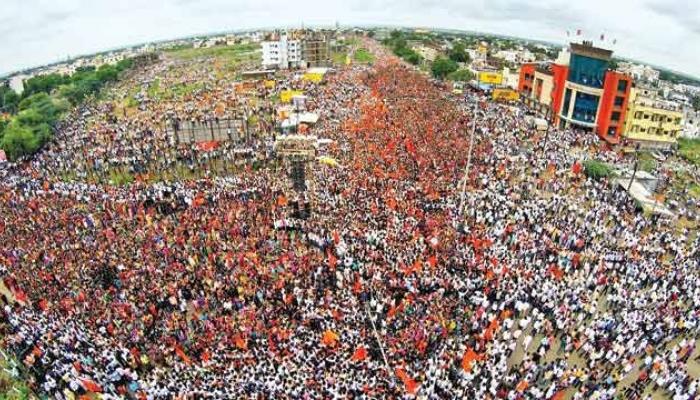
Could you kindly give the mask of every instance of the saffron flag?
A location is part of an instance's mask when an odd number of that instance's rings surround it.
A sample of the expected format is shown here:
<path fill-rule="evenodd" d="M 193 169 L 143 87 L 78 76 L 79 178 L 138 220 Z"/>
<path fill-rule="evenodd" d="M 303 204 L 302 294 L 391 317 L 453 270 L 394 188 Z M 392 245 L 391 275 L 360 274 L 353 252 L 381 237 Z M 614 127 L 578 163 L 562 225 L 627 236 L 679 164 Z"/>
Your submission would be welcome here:
<path fill-rule="evenodd" d="M 363 346 L 359 346 L 354 353 L 351 358 L 352 361 L 359 362 L 364 361 L 367 357 L 367 349 Z"/>
<path fill-rule="evenodd" d="M 238 334 L 234 337 L 234 341 L 237 348 L 243 350 L 247 350 L 247 341 L 239 334 Z"/>
<path fill-rule="evenodd" d="M 466 372 L 470 372 L 474 361 L 479 361 L 483 359 L 483 357 L 479 355 L 470 347 L 468 347 L 463 356 L 461 366 Z"/>
<path fill-rule="evenodd" d="M 407 374 L 403 368 L 398 367 L 395 372 L 397 376 L 401 379 L 405 386 L 406 392 L 410 394 L 416 394 L 418 390 L 419 384 L 412 378 Z"/>
<path fill-rule="evenodd" d="M 92 380 L 87 378 L 81 378 L 80 380 L 81 384 L 86 391 L 94 393 L 98 393 L 102 392 L 102 390 L 101 386 Z"/>
<path fill-rule="evenodd" d="M 522 393 L 523 392 L 529 387 L 529 384 L 527 380 L 522 380 L 517 384 L 516 389 L 517 391 Z"/>
<path fill-rule="evenodd" d="M 196 146 L 198 150 L 206 152 L 211 151 L 217 148 L 219 144 L 219 142 L 215 141 L 206 141 L 204 142 L 200 142 L 196 144 Z"/>
<path fill-rule="evenodd" d="M 184 351 L 181 346 L 176 344 L 175 349 L 175 353 L 182 359 L 185 364 L 189 365 L 193 364 L 191 360 Z"/>
<path fill-rule="evenodd" d="M 330 347 L 334 347 L 339 339 L 339 337 L 336 333 L 331 330 L 326 330 L 323 335 L 322 338 L 322 343 L 327 346 Z"/>

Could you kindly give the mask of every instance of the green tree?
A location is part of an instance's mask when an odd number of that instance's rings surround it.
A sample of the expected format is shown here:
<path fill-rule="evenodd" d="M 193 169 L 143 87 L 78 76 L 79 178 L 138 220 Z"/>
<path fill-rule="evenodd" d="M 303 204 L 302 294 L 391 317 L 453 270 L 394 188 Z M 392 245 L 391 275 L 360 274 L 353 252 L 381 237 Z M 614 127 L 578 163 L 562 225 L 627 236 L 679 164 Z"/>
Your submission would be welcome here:
<path fill-rule="evenodd" d="M 454 81 L 460 81 L 465 82 L 474 79 L 474 75 L 470 70 L 466 69 L 460 69 L 458 70 L 453 72 L 447 75 L 447 79 Z"/>
<path fill-rule="evenodd" d="M 693 97 L 692 101 L 692 105 L 695 111 L 700 111 L 700 95 Z"/>
<path fill-rule="evenodd" d="M 128 59 L 124 59 L 119 61 L 116 65 L 116 69 L 120 72 L 122 72 L 133 67 L 133 59 L 129 58 Z"/>
<path fill-rule="evenodd" d="M 2 85 L 0 88 L 0 112 L 16 113 L 17 109 L 17 106 L 21 98 L 15 91 L 8 86 Z"/>
<path fill-rule="evenodd" d="M 103 83 L 116 81 L 118 77 L 119 72 L 116 67 L 108 64 L 103 65 L 97 70 L 96 75 L 97 79 Z"/>
<path fill-rule="evenodd" d="M 40 148 L 41 144 L 39 139 L 33 134 L 32 130 L 18 123 L 12 122 L 6 128 L 0 141 L 0 145 L 5 151 L 7 155 L 12 161 L 22 156 L 34 153 Z"/>
<path fill-rule="evenodd" d="M 457 63 L 450 59 L 440 57 L 433 62 L 431 69 L 433 76 L 438 79 L 443 79 L 449 74 L 453 72 L 457 71 L 458 67 Z"/>
<path fill-rule="evenodd" d="M 25 98 L 37 93 L 50 93 L 61 85 L 69 83 L 71 78 L 67 76 L 54 73 L 54 74 L 39 75 L 24 81 L 24 90 L 21 96 Z"/>
<path fill-rule="evenodd" d="M 584 172 L 588 177 L 598 180 L 612 175 L 613 171 L 611 167 L 605 163 L 601 161 L 597 160 L 588 160 L 583 162 Z"/>
<path fill-rule="evenodd" d="M 55 122 L 58 118 L 60 113 L 66 110 L 61 108 L 57 107 L 57 103 L 49 96 L 45 93 L 38 93 L 26 98 L 19 103 L 19 118 L 24 111 L 32 111 L 41 116 L 41 122 L 45 122 L 51 124 Z"/>
<path fill-rule="evenodd" d="M 449 58 L 454 61 L 460 63 L 466 63 L 470 61 L 469 55 L 466 51 L 464 44 L 461 42 L 457 42 L 453 47 L 449 54 Z"/>

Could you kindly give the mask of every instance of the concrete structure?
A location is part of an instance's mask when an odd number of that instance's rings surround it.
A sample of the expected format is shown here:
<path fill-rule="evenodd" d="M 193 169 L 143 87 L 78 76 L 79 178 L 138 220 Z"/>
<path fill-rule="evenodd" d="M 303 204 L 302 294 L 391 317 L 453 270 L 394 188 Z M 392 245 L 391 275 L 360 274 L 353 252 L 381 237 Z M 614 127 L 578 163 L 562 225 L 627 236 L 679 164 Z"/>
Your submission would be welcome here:
<path fill-rule="evenodd" d="M 333 36 L 333 32 L 327 31 L 310 31 L 308 30 L 303 32 L 302 41 L 302 59 L 306 67 L 329 67 L 332 65 L 331 54 L 331 40 Z"/>
<path fill-rule="evenodd" d="M 682 124 L 683 114 L 680 108 L 674 103 L 659 98 L 658 89 L 642 86 L 632 88 L 625 126 L 625 138 L 629 141 L 637 143 L 646 148 L 653 148 L 668 149 L 674 146 L 682 130 Z"/>
<path fill-rule="evenodd" d="M 12 90 L 21 95 L 24 89 L 24 80 L 31 78 L 29 77 L 31 76 L 23 75 L 15 75 L 9 79 L 9 86 Z"/>
<path fill-rule="evenodd" d="M 628 62 L 624 62 L 620 63 L 619 70 L 620 71 L 629 75 L 636 81 L 641 81 L 649 83 L 654 83 L 658 81 L 660 76 L 660 72 L 648 66 Z"/>
<path fill-rule="evenodd" d="M 526 104 L 540 112 L 545 118 L 563 128 L 573 128 L 595 132 L 601 138 L 611 143 L 618 143 L 624 130 L 624 123 L 632 80 L 629 76 L 609 69 L 612 51 L 594 47 L 591 42 L 571 43 L 568 49 L 563 49 L 554 63 L 532 63 L 522 64 L 518 89 L 521 93 Z"/>
<path fill-rule="evenodd" d="M 519 78 L 520 76 L 519 71 L 515 70 L 511 71 L 508 67 L 504 68 L 502 73 L 503 77 L 503 86 L 513 89 L 517 89 L 519 84 Z"/>
<path fill-rule="evenodd" d="M 681 136 L 687 138 L 700 138 L 700 111 L 695 111 L 690 107 L 684 109 L 683 115 L 682 128 Z"/>
<path fill-rule="evenodd" d="M 265 69 L 275 68 L 279 69 L 298 68 L 303 66 L 302 55 L 302 45 L 300 40 L 290 40 L 286 34 L 282 34 L 278 40 L 262 42 L 262 64 Z"/>

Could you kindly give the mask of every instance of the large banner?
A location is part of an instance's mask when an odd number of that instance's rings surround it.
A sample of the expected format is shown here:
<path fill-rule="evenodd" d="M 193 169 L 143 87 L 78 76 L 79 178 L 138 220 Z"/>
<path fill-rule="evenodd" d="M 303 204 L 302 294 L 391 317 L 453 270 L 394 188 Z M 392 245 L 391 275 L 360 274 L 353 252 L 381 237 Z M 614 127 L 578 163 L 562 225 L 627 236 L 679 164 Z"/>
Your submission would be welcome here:
<path fill-rule="evenodd" d="M 283 103 L 290 103 L 293 97 L 297 95 L 303 95 L 303 91 L 295 90 L 284 90 L 280 92 L 280 101 Z"/>
<path fill-rule="evenodd" d="M 480 72 L 478 76 L 479 83 L 486 84 L 498 85 L 502 84 L 503 80 L 503 75 L 499 72 Z"/>
<path fill-rule="evenodd" d="M 492 99 L 496 101 L 515 101 L 519 100 L 519 95 L 517 91 L 510 89 L 494 89 L 492 93 Z"/>

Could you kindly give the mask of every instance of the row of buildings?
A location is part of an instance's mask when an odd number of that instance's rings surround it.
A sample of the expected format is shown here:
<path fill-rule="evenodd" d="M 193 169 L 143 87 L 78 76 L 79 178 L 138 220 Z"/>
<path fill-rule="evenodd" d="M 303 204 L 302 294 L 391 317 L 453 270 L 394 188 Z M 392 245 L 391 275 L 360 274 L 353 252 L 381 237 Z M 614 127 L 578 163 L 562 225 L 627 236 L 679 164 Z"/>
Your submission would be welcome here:
<path fill-rule="evenodd" d="M 653 83 L 658 76 L 644 68 L 637 74 L 611 68 L 612 51 L 593 46 L 593 42 L 585 41 L 581 43 L 572 43 L 561 51 L 555 62 L 525 63 L 521 65 L 517 88 L 523 101 L 556 126 L 594 132 L 602 139 L 612 144 L 634 142 L 648 148 L 668 149 L 674 146 L 681 135 L 690 136 L 697 135 L 697 115 L 689 108 L 660 96 L 659 90 Z"/>

